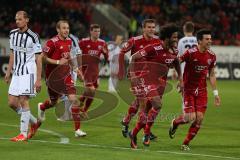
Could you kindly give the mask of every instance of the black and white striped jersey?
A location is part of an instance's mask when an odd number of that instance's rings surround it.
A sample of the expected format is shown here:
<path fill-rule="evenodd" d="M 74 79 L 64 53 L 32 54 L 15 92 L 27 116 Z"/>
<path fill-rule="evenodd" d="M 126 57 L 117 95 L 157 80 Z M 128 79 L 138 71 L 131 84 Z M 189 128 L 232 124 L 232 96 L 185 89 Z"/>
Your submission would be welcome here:
<path fill-rule="evenodd" d="M 76 57 L 76 55 L 82 54 L 82 52 L 79 46 L 79 39 L 75 36 L 72 34 L 70 34 L 69 37 L 72 41 L 71 56 L 72 58 Z"/>
<path fill-rule="evenodd" d="M 42 51 L 42 49 L 38 35 L 29 29 L 28 29 L 24 32 L 20 32 L 19 29 L 13 29 L 15 30 L 11 30 L 9 36 L 10 48 L 13 52 L 14 56 L 13 73 L 13 74 L 18 76 L 32 73 L 36 73 L 36 69 L 35 54 L 40 54 Z"/>

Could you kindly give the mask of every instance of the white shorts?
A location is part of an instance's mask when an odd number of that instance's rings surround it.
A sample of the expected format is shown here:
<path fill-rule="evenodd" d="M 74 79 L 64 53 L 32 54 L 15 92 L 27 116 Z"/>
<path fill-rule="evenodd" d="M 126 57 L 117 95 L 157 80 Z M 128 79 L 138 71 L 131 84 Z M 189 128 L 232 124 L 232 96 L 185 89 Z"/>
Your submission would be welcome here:
<path fill-rule="evenodd" d="M 35 74 L 28 74 L 24 75 L 20 75 L 20 76 L 13 75 L 12 78 L 9 88 L 8 94 L 10 95 L 17 96 L 26 95 L 31 96 L 35 96 L 36 94 L 36 92 L 34 86 L 36 79 L 36 78 Z"/>

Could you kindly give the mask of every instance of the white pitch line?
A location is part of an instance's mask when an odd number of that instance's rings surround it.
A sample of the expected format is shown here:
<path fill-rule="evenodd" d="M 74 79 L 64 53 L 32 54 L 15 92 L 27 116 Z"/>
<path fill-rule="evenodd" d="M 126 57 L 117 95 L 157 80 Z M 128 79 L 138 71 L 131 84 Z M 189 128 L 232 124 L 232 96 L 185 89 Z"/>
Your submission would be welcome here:
<path fill-rule="evenodd" d="M 127 147 L 109 146 L 100 145 L 94 144 L 84 144 L 80 143 L 78 144 L 68 143 L 65 145 L 78 146 L 82 146 L 92 148 L 110 149 L 125 150 L 129 150 L 142 152 L 146 152 L 146 151 L 150 152 L 163 153 L 167 154 L 184 155 L 189 156 L 204 157 L 220 159 L 238 160 L 240 160 L 240 157 L 233 157 L 221 156 L 215 155 L 203 154 L 199 154 L 184 152 L 176 152 L 160 150 L 156 150 L 142 149 L 134 149 Z M 64 144 L 62 143 L 53 141 L 37 140 L 30 140 L 28 141 L 35 142 L 45 143 L 54 144 Z M 1 140 L 9 140 L 9 138 L 0 137 Z"/>
<path fill-rule="evenodd" d="M 69 138 L 68 138 L 65 136 L 61 134 L 50 130 L 44 129 L 37 129 L 40 131 L 51 134 L 52 135 L 56 136 L 60 138 L 60 142 L 58 143 L 64 144 L 68 144 L 69 142 Z M 12 125 L 4 123 L 0 123 L 0 126 L 17 127 L 20 127 L 16 125 Z"/>

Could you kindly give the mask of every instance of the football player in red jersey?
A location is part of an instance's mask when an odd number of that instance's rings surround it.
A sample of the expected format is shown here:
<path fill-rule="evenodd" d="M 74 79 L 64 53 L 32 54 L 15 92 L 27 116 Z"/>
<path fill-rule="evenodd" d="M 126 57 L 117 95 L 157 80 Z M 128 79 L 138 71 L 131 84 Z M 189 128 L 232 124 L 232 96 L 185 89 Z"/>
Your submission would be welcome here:
<path fill-rule="evenodd" d="M 99 74 L 99 70 L 100 56 L 103 55 L 105 59 L 105 62 L 108 62 L 108 50 L 107 45 L 105 41 L 99 38 L 101 30 L 99 25 L 97 24 L 91 24 L 90 27 L 90 37 L 81 39 L 79 42 L 79 46 L 82 51 L 83 52 L 79 55 L 78 56 L 78 62 L 80 69 L 79 76 L 83 78 L 85 89 L 84 94 L 80 96 L 80 102 L 83 107 L 81 110 L 84 116 L 87 116 L 87 112 L 89 108 L 93 101 L 95 95 L 96 89 L 97 89 L 99 84 L 98 80 Z"/>
<path fill-rule="evenodd" d="M 124 55 L 130 51 L 132 55 L 138 51 L 142 49 L 146 46 L 150 44 L 153 44 L 161 42 L 161 40 L 155 35 L 156 31 L 156 23 L 154 19 L 145 19 L 142 23 L 143 34 L 142 35 L 130 38 L 121 50 L 119 56 L 119 75 L 118 73 L 119 79 L 122 79 L 124 76 L 124 66 L 125 62 L 124 61 Z M 127 113 L 121 122 L 123 128 L 122 129 L 122 133 L 124 137 L 127 137 L 128 133 L 129 124 L 133 116 L 137 113 L 139 106 L 138 98 L 137 100 L 136 98 L 129 107 Z M 157 137 L 151 133 L 151 140 L 156 139 Z M 148 107 L 151 108 L 151 103 L 148 103 Z M 142 60 L 137 60 L 140 61 Z"/>
<path fill-rule="evenodd" d="M 72 41 L 69 37 L 69 24 L 66 20 L 61 20 L 57 23 L 56 27 L 58 34 L 54 37 L 48 40 L 45 45 L 42 55 L 46 62 L 46 71 L 45 69 L 46 81 L 47 87 L 50 100 L 47 100 L 43 103 L 39 103 L 38 108 L 38 115 L 41 120 L 45 120 L 45 110 L 55 106 L 58 100 L 63 94 L 67 95 L 69 100 L 73 104 L 71 109 L 74 122 L 75 126 L 75 136 L 78 137 L 82 136 L 86 136 L 86 133 L 80 130 L 80 116 L 78 111 L 80 107 L 78 104 L 76 96 L 76 90 L 74 86 L 74 82 L 71 76 L 71 68 L 69 64 L 71 58 L 70 53 L 71 49 Z"/>
<path fill-rule="evenodd" d="M 181 147 L 182 150 L 190 150 L 189 145 L 190 141 L 195 137 L 199 130 L 204 117 L 205 112 L 207 108 L 207 85 L 206 81 L 208 73 L 209 74 L 210 82 L 213 92 L 215 99 L 215 105 L 218 106 L 220 105 L 220 99 L 216 85 L 216 80 L 214 68 L 216 63 L 216 55 L 210 50 L 210 46 L 212 42 L 211 31 L 204 29 L 197 32 L 198 46 L 188 50 L 180 57 L 180 61 L 186 63 L 184 70 L 183 78 L 184 82 L 183 97 L 183 102 L 184 106 L 183 110 L 183 114 L 177 118 L 172 120 L 171 126 L 169 130 L 169 134 L 170 138 L 174 138 L 175 133 L 179 125 L 185 124 L 187 123 L 191 123 L 188 133 Z"/>
<path fill-rule="evenodd" d="M 131 141 L 131 148 L 137 148 L 137 134 L 143 127 L 145 134 L 143 140 L 143 144 L 148 147 L 150 143 L 150 129 L 154 122 L 157 116 L 160 111 L 162 103 L 162 96 L 166 87 L 167 75 L 169 68 L 174 67 L 178 74 L 178 79 L 182 87 L 182 76 L 179 61 L 177 57 L 177 52 L 174 45 L 178 42 L 178 27 L 173 24 L 169 24 L 161 28 L 160 37 L 163 42 L 156 43 L 145 47 L 141 50 L 132 55 L 131 59 L 130 70 L 130 74 L 132 88 L 131 89 L 138 99 L 141 105 L 140 106 L 139 117 L 135 127 L 129 134 Z M 146 106 L 147 102 L 151 103 L 152 107 L 150 109 Z M 140 59 L 144 60 L 140 62 L 135 60 L 140 60 Z"/>

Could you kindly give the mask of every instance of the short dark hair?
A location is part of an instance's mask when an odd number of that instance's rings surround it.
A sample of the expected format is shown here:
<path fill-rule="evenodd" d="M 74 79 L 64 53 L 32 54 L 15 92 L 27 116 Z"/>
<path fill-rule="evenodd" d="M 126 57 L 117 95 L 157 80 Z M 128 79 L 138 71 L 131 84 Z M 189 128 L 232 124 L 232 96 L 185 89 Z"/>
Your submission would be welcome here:
<path fill-rule="evenodd" d="M 180 31 L 179 30 L 179 29 L 174 23 L 170 23 L 165 25 L 160 29 L 160 35 L 159 36 L 161 40 L 164 40 L 168 38 L 170 39 L 173 33 Z"/>
<path fill-rule="evenodd" d="M 200 30 L 196 33 L 197 39 L 198 41 L 203 39 L 203 35 L 209 35 L 210 34 L 211 36 L 211 30 L 205 28 Z"/>
<path fill-rule="evenodd" d="M 156 20 L 154 19 L 145 19 L 144 21 L 143 19 L 142 26 L 143 28 L 146 27 L 147 22 L 148 23 L 152 23 L 156 24 Z"/>
<path fill-rule="evenodd" d="M 184 32 L 194 32 L 194 23 L 192 21 L 189 21 L 185 22 L 183 28 L 184 26 Z"/>
<path fill-rule="evenodd" d="M 90 27 L 90 31 L 93 31 L 91 30 L 96 29 L 100 28 L 100 25 L 98 24 L 91 24 Z"/>

